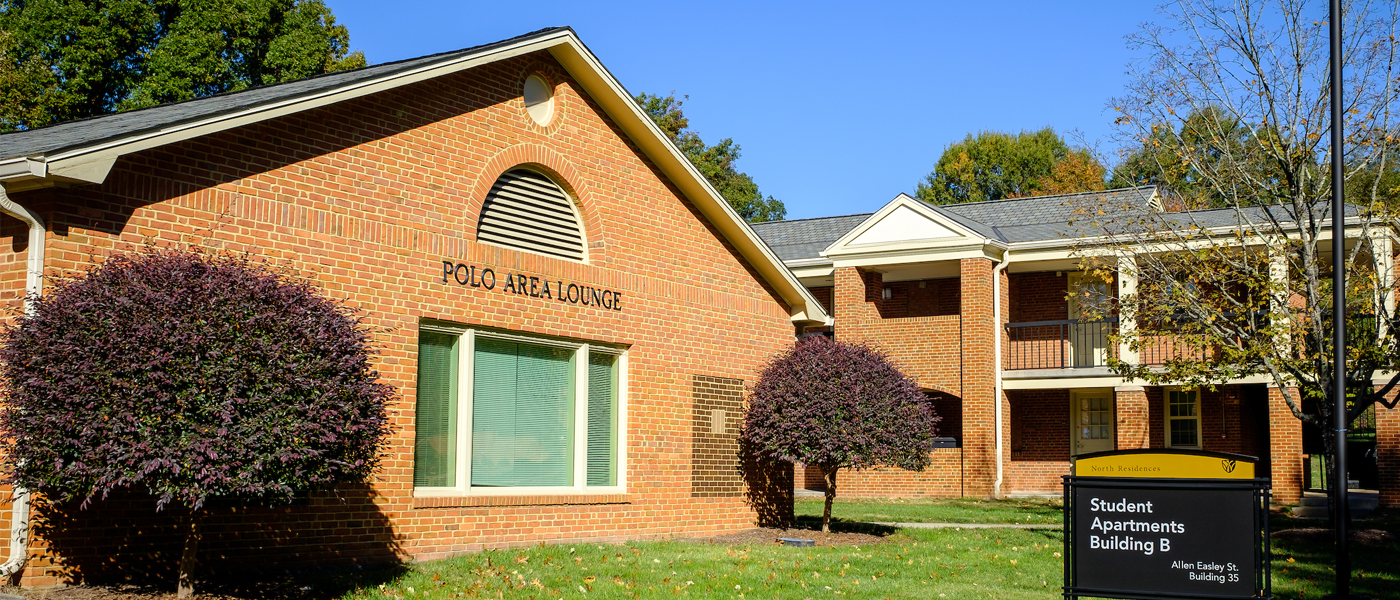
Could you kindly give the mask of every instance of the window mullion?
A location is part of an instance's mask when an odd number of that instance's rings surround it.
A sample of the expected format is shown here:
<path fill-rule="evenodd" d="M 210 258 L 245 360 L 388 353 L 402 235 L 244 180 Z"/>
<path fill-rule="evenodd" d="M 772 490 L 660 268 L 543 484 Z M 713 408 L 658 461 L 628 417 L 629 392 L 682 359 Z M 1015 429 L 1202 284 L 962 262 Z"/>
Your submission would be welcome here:
<path fill-rule="evenodd" d="M 475 351 L 475 331 L 469 330 L 463 334 L 459 345 L 462 349 L 459 360 L 460 383 L 458 387 L 459 393 L 459 438 L 456 450 L 458 458 L 457 474 L 459 483 L 457 488 L 463 491 L 469 490 L 471 486 L 471 451 L 473 440 L 473 414 Z"/>
<path fill-rule="evenodd" d="M 573 442 L 574 446 L 573 484 L 580 489 L 587 486 L 588 432 L 588 406 L 589 384 L 588 378 L 589 358 L 589 345 L 584 344 L 577 351 L 575 357 L 575 393 L 574 430 Z"/>

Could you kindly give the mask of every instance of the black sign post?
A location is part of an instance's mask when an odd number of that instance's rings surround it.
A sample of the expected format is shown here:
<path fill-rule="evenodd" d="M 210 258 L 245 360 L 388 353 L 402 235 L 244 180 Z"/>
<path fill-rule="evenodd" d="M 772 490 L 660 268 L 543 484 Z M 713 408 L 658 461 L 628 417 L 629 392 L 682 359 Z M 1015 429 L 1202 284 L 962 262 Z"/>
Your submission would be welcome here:
<path fill-rule="evenodd" d="M 1065 476 L 1065 599 L 1086 597 L 1152 600 L 1177 599 L 1271 599 L 1268 526 L 1269 480 L 1245 478 L 1122 477 L 1094 475 Z M 1136 453 L 1132 458 L 1150 456 Z"/>

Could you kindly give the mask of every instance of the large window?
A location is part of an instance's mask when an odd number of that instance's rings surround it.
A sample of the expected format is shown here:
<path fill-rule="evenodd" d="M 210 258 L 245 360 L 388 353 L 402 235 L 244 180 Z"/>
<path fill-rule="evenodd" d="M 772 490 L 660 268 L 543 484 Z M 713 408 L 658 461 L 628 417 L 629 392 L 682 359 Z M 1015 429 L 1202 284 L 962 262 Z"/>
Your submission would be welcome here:
<path fill-rule="evenodd" d="M 625 423 L 625 358 L 618 348 L 473 330 L 460 330 L 433 325 L 420 330 L 419 345 L 414 482 L 417 495 L 504 494 L 596 491 L 614 492 L 623 491 L 624 440 L 621 423 Z"/>
<path fill-rule="evenodd" d="M 1170 448 L 1201 448 L 1201 435 L 1200 402 L 1198 390 L 1188 390 L 1167 388 L 1166 393 L 1166 445 Z"/>

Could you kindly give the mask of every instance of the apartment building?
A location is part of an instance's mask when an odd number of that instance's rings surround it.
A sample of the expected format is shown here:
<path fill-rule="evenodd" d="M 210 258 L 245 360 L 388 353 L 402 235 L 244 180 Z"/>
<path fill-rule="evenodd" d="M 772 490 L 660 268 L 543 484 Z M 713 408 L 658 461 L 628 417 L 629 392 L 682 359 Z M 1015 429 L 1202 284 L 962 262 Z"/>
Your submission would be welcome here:
<path fill-rule="evenodd" d="M 1239 453 L 1258 457 L 1280 503 L 1296 503 L 1304 490 L 1321 484 L 1312 474 L 1320 465 L 1320 432 L 1306 431 L 1285 405 L 1281 391 L 1263 377 L 1235 381 L 1212 390 L 1150 385 L 1116 376 L 1106 365 L 1110 354 L 1155 365 L 1168 358 L 1170 345 L 1149 346 L 1135 353 L 1113 344 L 1118 320 L 1088 315 L 1072 288 L 1112 298 L 1136 283 L 1131 277 L 1116 276 L 1112 284 L 1080 284 L 1081 260 L 1076 250 L 1081 232 L 1068 226 L 1086 206 L 1135 206 L 1160 210 L 1160 197 L 1154 187 L 934 207 L 902 193 L 874 213 L 763 223 L 754 228 L 835 318 L 831 326 L 806 327 L 804 331 L 883 348 L 928 393 L 942 419 L 939 435 L 954 438 L 956 447 L 936 448 L 933 466 L 921 473 L 882 469 L 841 475 L 838 494 L 875 497 L 956 496 L 978 497 L 1058 494 L 1075 455 L 1116 449 L 1177 448 Z M 1363 487 L 1381 490 L 1383 504 L 1400 504 L 1400 411 L 1378 407 L 1358 424 L 1376 441 L 1354 453 L 1351 475 Z M 1193 219 L 1234 223 L 1228 211 L 1194 212 Z M 820 487 L 820 474 L 798 472 L 799 486 Z"/>

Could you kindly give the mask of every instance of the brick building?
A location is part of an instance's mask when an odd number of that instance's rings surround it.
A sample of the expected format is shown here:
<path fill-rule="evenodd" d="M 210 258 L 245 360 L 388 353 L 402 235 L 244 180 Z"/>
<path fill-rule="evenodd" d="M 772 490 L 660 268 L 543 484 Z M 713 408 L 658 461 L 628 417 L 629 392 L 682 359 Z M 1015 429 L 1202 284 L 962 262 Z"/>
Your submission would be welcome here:
<path fill-rule="evenodd" d="M 902 194 L 874 213 L 767 223 L 754 227 L 834 317 L 834 325 L 806 327 L 806 331 L 872 344 L 885 350 L 930 395 L 941 418 L 940 435 L 955 438 L 959 447 L 935 449 L 934 465 L 921 474 L 889 469 L 843 474 L 837 492 L 844 496 L 1001 496 L 1058 494 L 1073 455 L 1114 449 L 1179 448 L 1240 453 L 1259 457 L 1279 503 L 1296 503 L 1320 464 L 1315 432 L 1307 432 L 1290 413 L 1279 390 L 1263 377 L 1235 381 L 1214 391 L 1143 385 L 1121 379 L 1106 368 L 1110 352 L 1131 361 L 1135 353 L 1110 343 L 1117 319 L 1089 320 L 1076 305 L 1080 260 L 1074 249 L 1079 234 L 1066 227 L 1087 204 L 1161 208 L 1155 188 L 1144 188 L 935 207 Z M 1364 487 L 1380 490 L 1382 504 L 1400 505 L 1400 411 L 1378 406 L 1369 420 L 1376 438 L 1375 453 L 1354 452 L 1352 475 Z M 1110 298 L 1137 283 L 1123 274 L 1091 294 Z M 1229 211 L 1196 211 L 1192 217 L 1208 226 L 1216 218 L 1222 227 L 1234 222 Z M 1148 346 L 1135 356 L 1146 364 L 1159 364 L 1170 349 Z M 819 488 L 823 479 L 812 470 L 798 475 L 798 485 Z"/>
<path fill-rule="evenodd" d="M 70 276 L 105 258 L 149 244 L 250 252 L 297 272 L 364 311 L 380 331 L 378 370 L 398 391 L 393 439 L 382 475 L 370 485 L 317 493 L 287 508 L 215 506 L 200 551 L 205 572 L 436 558 L 483 548 L 556 541 L 618 540 L 748 528 L 793 489 L 781 470 L 746 469 L 773 485 L 739 481 L 735 450 L 743 387 L 765 358 L 792 341 L 795 328 L 828 324 L 824 308 L 677 150 L 569 28 L 544 30 L 485 46 L 0 136 L 0 234 L 9 240 L 0 258 L 0 292 L 13 311 L 48 278 Z M 183 535 L 178 514 L 155 514 L 152 499 L 133 494 L 83 510 L 62 506 L 31 512 L 7 493 L 1 528 L 20 533 L 4 569 L 25 586 L 107 580 L 174 567 Z"/>

